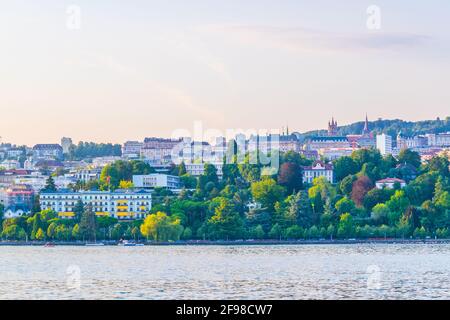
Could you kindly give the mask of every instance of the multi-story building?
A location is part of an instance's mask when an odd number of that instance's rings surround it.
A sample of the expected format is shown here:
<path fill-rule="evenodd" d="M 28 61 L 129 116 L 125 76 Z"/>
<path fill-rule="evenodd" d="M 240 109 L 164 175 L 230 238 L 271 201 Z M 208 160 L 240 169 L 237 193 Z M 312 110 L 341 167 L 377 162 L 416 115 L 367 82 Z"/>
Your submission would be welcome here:
<path fill-rule="evenodd" d="M 194 176 L 199 176 L 204 174 L 204 171 L 205 163 L 185 163 L 186 171 L 189 175 Z M 217 175 L 220 179 L 223 175 L 223 164 L 222 162 L 220 163 L 212 163 L 210 164 L 214 165 L 217 171 Z"/>
<path fill-rule="evenodd" d="M 330 163 L 325 163 L 321 161 L 316 161 L 310 166 L 304 166 L 303 169 L 303 182 L 306 183 L 311 184 L 315 178 L 322 177 L 322 176 L 326 178 L 330 183 L 333 183 L 334 178 L 333 169 L 333 165 Z"/>
<path fill-rule="evenodd" d="M 152 165 L 161 165 L 173 162 L 172 161 L 172 150 L 176 147 L 183 143 L 183 139 L 173 139 L 151 138 L 145 138 L 143 146 L 141 150 L 141 157 Z"/>
<path fill-rule="evenodd" d="M 74 209 L 78 201 L 81 200 L 85 206 L 90 206 L 94 213 L 98 216 L 108 216 L 120 219 L 142 219 L 148 214 L 151 208 L 151 193 L 143 190 L 138 191 L 122 190 L 117 190 L 113 192 L 107 191 L 93 191 L 71 192 L 67 191 L 53 192 L 41 192 L 40 197 L 41 209 L 50 209 L 58 213 L 61 218 L 72 218 L 75 216 Z"/>
<path fill-rule="evenodd" d="M 33 147 L 33 155 L 35 159 L 50 159 L 61 160 L 63 156 L 63 148 L 58 144 L 38 144 Z"/>
<path fill-rule="evenodd" d="M 87 182 L 94 180 L 98 180 L 100 177 L 100 173 L 101 175 L 102 168 L 98 167 L 89 167 L 87 168 L 82 168 L 75 171 L 73 175 L 74 175 L 75 179 L 80 181 Z"/>
<path fill-rule="evenodd" d="M 432 134 L 427 134 L 426 136 L 428 140 L 428 145 L 434 147 L 450 147 L 450 132 L 446 132 L 448 133 Z"/>
<path fill-rule="evenodd" d="M 143 148 L 144 144 L 143 142 L 135 141 L 128 141 L 123 144 L 122 149 L 122 156 L 126 158 L 139 158 L 141 153 L 141 149 Z"/>
<path fill-rule="evenodd" d="M 32 208 L 33 202 L 34 192 L 29 186 L 23 185 L 22 186 L 16 185 L 11 186 L 11 187 L 0 190 L 0 202 L 4 207 L 4 218 L 13 218 L 21 216 L 30 214 Z"/>
<path fill-rule="evenodd" d="M 166 174 L 153 173 L 155 174 L 141 175 L 133 175 L 133 184 L 135 188 L 158 188 L 177 189 L 181 188 L 181 184 L 180 177 Z"/>
<path fill-rule="evenodd" d="M 392 146 L 392 137 L 383 133 L 384 134 L 377 135 L 376 140 L 376 145 L 381 154 L 384 155 L 392 154 L 393 151 Z"/>
<path fill-rule="evenodd" d="M 350 156 L 353 152 L 354 151 L 358 149 L 354 148 L 329 148 L 327 149 L 322 149 L 318 150 L 318 154 L 324 158 L 330 160 L 334 160 L 344 156 Z"/>
<path fill-rule="evenodd" d="M 321 149 L 340 148 L 349 148 L 351 147 L 347 137 L 341 136 L 343 137 L 337 136 L 313 136 L 306 139 L 305 144 L 305 150 L 310 151 L 317 151 Z"/>

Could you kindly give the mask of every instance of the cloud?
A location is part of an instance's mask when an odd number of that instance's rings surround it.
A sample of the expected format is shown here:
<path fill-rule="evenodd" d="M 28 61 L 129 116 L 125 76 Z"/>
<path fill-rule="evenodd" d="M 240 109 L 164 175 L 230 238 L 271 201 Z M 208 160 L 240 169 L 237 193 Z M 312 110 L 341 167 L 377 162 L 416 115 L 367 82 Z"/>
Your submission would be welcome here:
<path fill-rule="evenodd" d="M 369 31 L 365 33 L 342 33 L 328 32 L 295 27 L 256 26 L 234 25 L 210 25 L 197 28 L 201 32 L 218 35 L 246 44 L 261 46 L 268 48 L 281 49 L 297 52 L 343 52 L 375 50 L 399 50 L 422 46 L 432 38 L 428 36 L 406 33 L 394 33 L 378 31 Z"/>

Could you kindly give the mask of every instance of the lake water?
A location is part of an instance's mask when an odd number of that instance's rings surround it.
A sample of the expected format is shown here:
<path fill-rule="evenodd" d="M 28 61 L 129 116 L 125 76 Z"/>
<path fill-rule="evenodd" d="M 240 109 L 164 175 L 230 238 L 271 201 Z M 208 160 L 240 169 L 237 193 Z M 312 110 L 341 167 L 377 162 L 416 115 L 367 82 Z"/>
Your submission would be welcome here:
<path fill-rule="evenodd" d="M 444 244 L 395 245 L 377 244 L 346 245 L 235 246 L 93 247 L 0 247 L 0 299 L 6 299 L 450 299 L 450 245 Z"/>

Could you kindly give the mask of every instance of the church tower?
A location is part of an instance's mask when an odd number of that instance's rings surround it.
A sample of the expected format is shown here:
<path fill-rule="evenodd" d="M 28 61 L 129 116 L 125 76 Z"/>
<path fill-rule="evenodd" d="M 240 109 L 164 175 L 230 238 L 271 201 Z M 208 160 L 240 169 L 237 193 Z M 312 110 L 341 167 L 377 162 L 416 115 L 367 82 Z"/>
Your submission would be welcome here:
<path fill-rule="evenodd" d="M 334 116 L 331 121 L 332 122 L 328 122 L 328 136 L 337 136 L 337 125 L 338 127 L 337 121 L 334 120 Z"/>

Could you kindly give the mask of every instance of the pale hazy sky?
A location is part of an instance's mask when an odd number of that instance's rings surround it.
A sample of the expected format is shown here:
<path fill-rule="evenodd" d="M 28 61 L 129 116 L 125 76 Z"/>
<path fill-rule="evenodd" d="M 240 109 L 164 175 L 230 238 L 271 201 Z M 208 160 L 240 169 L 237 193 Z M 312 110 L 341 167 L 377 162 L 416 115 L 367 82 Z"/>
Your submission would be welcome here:
<path fill-rule="evenodd" d="M 450 115 L 450 1 L 374 1 L 352 0 L 348 1 L 322 0 L 308 1 L 222 0 L 218 1 L 84 0 L 65 1 L 61 0 L 0 0 L 0 136 L 6 141 L 21 144 L 56 142 L 64 135 L 76 140 L 120 142 L 152 136 L 171 136 L 173 131 L 182 128 L 192 130 L 194 121 L 201 120 L 204 127 L 222 130 L 242 128 L 273 129 L 288 125 L 290 129 L 302 132 L 324 127 L 332 115 L 342 124 L 362 120 L 367 112 L 370 118 L 400 118 L 408 120 L 432 119 Z M 381 9 L 381 30 L 367 29 L 367 7 L 373 3 Z M 67 9 L 72 3 L 81 9 L 80 29 L 73 30 L 66 25 L 76 26 Z"/>

